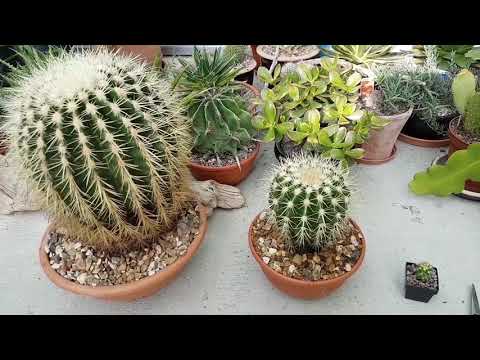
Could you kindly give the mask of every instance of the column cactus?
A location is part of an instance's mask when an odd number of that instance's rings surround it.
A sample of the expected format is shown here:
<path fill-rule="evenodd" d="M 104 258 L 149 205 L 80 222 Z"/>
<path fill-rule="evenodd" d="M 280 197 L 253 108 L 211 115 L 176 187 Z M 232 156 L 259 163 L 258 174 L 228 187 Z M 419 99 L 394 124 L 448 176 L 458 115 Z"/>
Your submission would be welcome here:
<path fill-rule="evenodd" d="M 269 205 L 274 223 L 285 238 L 288 244 L 297 251 L 307 251 L 318 250 L 335 242 L 348 226 L 348 215 L 352 190 L 348 170 L 333 160 L 317 157 L 302 155 L 285 160 L 274 172 L 269 194 Z"/>
<path fill-rule="evenodd" d="M 17 83 L 3 100 L 7 121 L 5 127 L 28 178 L 43 197 L 46 208 L 53 217 L 54 222 L 85 243 L 106 250 L 115 250 L 143 245 L 169 228 L 190 197 L 188 170 L 191 142 L 189 124 L 167 82 L 159 78 L 155 71 L 139 60 L 100 48 L 76 53 L 65 53 L 33 68 L 31 74 Z"/>
<path fill-rule="evenodd" d="M 480 135 L 480 93 L 475 91 L 476 89 L 476 77 L 468 70 L 464 69 L 457 74 L 452 84 L 452 91 L 455 104 L 459 113 L 464 116 L 464 127 L 466 131 L 476 135 Z"/>

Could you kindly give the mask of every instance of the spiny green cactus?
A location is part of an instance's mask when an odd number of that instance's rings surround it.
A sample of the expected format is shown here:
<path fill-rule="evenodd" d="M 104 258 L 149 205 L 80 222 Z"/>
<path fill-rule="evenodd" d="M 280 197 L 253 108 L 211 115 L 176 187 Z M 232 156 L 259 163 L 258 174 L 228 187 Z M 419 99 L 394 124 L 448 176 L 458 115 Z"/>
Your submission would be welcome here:
<path fill-rule="evenodd" d="M 246 103 L 240 96 L 232 92 L 230 88 L 212 88 L 194 100 L 188 110 L 188 115 L 192 119 L 195 136 L 194 148 L 202 154 L 211 153 L 219 154 L 226 153 L 230 153 L 235 156 L 238 150 L 247 145 L 252 141 L 252 136 L 255 132 L 251 120 L 252 117 L 248 110 Z"/>
<path fill-rule="evenodd" d="M 269 205 L 273 219 L 279 230 L 285 237 L 291 247 L 298 251 L 306 251 L 317 250 L 336 241 L 348 225 L 348 215 L 352 189 L 350 184 L 348 170 L 332 160 L 311 156 L 301 155 L 284 161 L 274 172 L 269 195 Z"/>
<path fill-rule="evenodd" d="M 247 45 L 226 45 L 223 49 L 222 55 L 226 58 L 228 59 L 233 58 L 235 62 L 235 64 L 239 65 L 240 64 L 246 59 L 247 55 L 248 48 Z"/>
<path fill-rule="evenodd" d="M 425 262 L 418 265 L 416 271 L 415 270 L 416 278 L 416 279 L 424 283 L 428 282 L 432 277 L 433 275 L 434 270 L 432 265 L 428 263 Z"/>
<path fill-rule="evenodd" d="M 480 135 L 480 93 L 477 92 L 469 98 L 466 105 L 465 111 L 464 126 L 465 130 L 471 133 Z"/>
<path fill-rule="evenodd" d="M 463 115 L 465 113 L 465 109 L 468 99 L 475 93 L 476 85 L 476 80 L 474 74 L 468 70 L 464 69 L 457 74 L 454 79 L 452 83 L 452 89 L 453 99 L 456 107 L 459 113 Z"/>
<path fill-rule="evenodd" d="M 3 102 L 7 115 L 7 131 L 29 179 L 44 198 L 46 207 L 56 224 L 65 228 L 69 234 L 88 244 L 107 250 L 118 250 L 122 248 L 139 246 L 151 240 L 170 227 L 190 196 L 187 164 L 190 156 L 191 138 L 188 124 L 177 99 L 171 92 L 167 82 L 159 78 L 155 71 L 137 60 L 101 48 L 77 53 L 66 53 L 46 61 L 13 87 Z"/>

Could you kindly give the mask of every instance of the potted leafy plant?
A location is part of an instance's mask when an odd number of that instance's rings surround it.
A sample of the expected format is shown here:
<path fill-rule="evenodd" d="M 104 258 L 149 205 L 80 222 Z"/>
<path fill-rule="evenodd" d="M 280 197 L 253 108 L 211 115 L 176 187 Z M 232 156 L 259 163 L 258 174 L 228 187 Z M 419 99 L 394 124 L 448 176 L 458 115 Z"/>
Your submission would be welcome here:
<path fill-rule="evenodd" d="M 307 60 L 312 58 L 316 56 L 320 53 L 320 48 L 316 45 L 259 45 L 255 48 L 257 53 L 261 58 L 261 65 L 265 67 L 270 67 L 271 63 L 276 58 L 278 63 L 282 64 L 288 62 L 297 62 Z"/>
<path fill-rule="evenodd" d="M 365 151 L 358 146 L 365 142 L 368 137 L 370 129 L 383 127 L 386 123 L 382 120 L 363 110 L 357 105 L 361 75 L 349 69 L 340 68 L 337 59 L 321 58 L 321 66 L 315 66 L 308 64 L 299 64 L 292 70 L 283 75 L 281 65 L 277 65 L 272 74 L 265 67 L 259 67 L 258 76 L 264 82 L 273 86 L 271 89 L 264 89 L 258 102 L 262 110 L 260 114 L 254 118 L 254 126 L 258 129 L 265 131 L 264 141 L 275 141 L 275 153 L 278 159 L 291 156 L 302 151 L 312 152 L 347 163 L 362 157 Z"/>
<path fill-rule="evenodd" d="M 378 65 L 382 65 L 389 64 L 401 61 L 404 57 L 404 56 L 394 53 L 392 45 L 332 45 L 331 48 L 321 48 L 321 54 L 335 58 L 336 57 L 351 63 L 351 64 L 355 65 L 355 69 L 367 76 L 370 77 L 372 68 Z"/>
<path fill-rule="evenodd" d="M 378 111 L 385 115 L 390 115 L 406 113 L 413 107 L 413 113 L 407 120 L 398 139 L 417 146 L 430 147 L 446 146 L 449 142 L 447 134 L 449 122 L 456 114 L 450 89 L 452 81 L 450 74 L 429 66 L 424 67 L 406 63 L 389 66 L 381 67 L 376 70 L 375 85 L 379 92 Z"/>
<path fill-rule="evenodd" d="M 480 63 L 480 47 L 473 45 L 415 45 L 412 50 L 414 58 L 416 63 L 422 65 L 427 61 L 428 55 L 427 47 L 432 46 L 436 48 L 436 59 L 439 69 L 456 73 L 462 69 L 468 69 L 472 67 L 477 67 Z"/>
<path fill-rule="evenodd" d="M 238 74 L 235 78 L 235 80 L 240 81 L 244 81 L 251 85 L 253 84 L 254 74 L 258 64 L 254 57 L 252 56 L 248 45 L 226 45 L 223 50 L 223 55 L 228 58 L 229 57 L 233 57 L 235 60 L 236 66 L 239 70 Z"/>
<path fill-rule="evenodd" d="M 429 302 L 433 295 L 437 294 L 439 290 L 439 281 L 437 268 L 425 262 L 418 264 L 407 262 L 405 270 L 405 298 L 426 303 Z"/>
<path fill-rule="evenodd" d="M 41 266 L 49 278 L 58 286 L 78 294 L 113 300 L 131 300 L 151 295 L 174 279 L 197 251 L 205 235 L 207 210 L 198 204 L 191 192 L 188 167 L 191 137 L 188 120 L 183 116 L 180 101 L 172 91 L 168 82 L 159 78 L 157 72 L 138 60 L 110 52 L 104 48 L 74 53 L 64 53 L 57 57 L 48 56 L 43 63 L 33 63 L 2 99 L 7 121 L 5 128 L 13 147 L 12 155 L 17 156 L 26 176 L 43 200 L 44 208 L 51 215 L 51 221 L 42 239 L 39 252 Z"/>
<path fill-rule="evenodd" d="M 287 159 L 274 169 L 269 189 L 268 209 L 256 216 L 249 228 L 249 246 L 254 257 L 267 277 L 275 287 L 291 296 L 308 299 L 318 298 L 326 296 L 339 287 L 360 268 L 365 255 L 365 239 L 359 226 L 349 217 L 349 213 L 353 188 L 351 182 L 348 169 L 337 162 L 316 156 L 298 155 L 292 158 Z"/>
<path fill-rule="evenodd" d="M 199 180 L 208 180 L 212 179 L 223 184 L 236 185 L 246 178 L 253 169 L 255 161 L 260 151 L 260 144 L 254 138 L 256 131 L 252 125 L 252 116 L 254 111 L 253 100 L 258 94 L 256 88 L 246 83 L 233 81 L 239 71 L 233 57 L 227 57 L 217 49 L 212 55 L 194 48 L 193 62 L 181 61 L 182 67 L 172 86 L 182 95 L 188 116 L 191 120 L 194 134 L 194 141 L 191 161 L 189 166 L 194 177 Z"/>

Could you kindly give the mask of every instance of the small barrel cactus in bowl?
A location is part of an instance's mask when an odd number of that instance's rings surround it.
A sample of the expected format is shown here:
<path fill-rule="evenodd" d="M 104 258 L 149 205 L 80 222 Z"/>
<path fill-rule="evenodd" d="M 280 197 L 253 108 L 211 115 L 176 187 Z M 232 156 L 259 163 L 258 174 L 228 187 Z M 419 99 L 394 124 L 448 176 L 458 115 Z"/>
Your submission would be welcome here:
<path fill-rule="evenodd" d="M 302 156 L 286 160 L 276 171 L 272 181 L 269 196 L 269 205 L 273 219 L 278 228 L 285 237 L 289 245 L 297 251 L 315 251 L 333 243 L 339 238 L 348 226 L 348 215 L 352 188 L 347 169 L 332 160 L 318 157 Z"/>
<path fill-rule="evenodd" d="M 334 160 L 318 156 L 300 154 L 286 159 L 274 169 L 269 185 L 268 208 L 256 217 L 249 229 L 249 244 L 253 255 L 267 277 L 277 288 L 291 296 L 307 299 L 321 298 L 326 296 L 339 287 L 361 267 L 365 253 L 365 241 L 361 228 L 349 217 L 354 189 L 349 172 L 349 168 Z"/>

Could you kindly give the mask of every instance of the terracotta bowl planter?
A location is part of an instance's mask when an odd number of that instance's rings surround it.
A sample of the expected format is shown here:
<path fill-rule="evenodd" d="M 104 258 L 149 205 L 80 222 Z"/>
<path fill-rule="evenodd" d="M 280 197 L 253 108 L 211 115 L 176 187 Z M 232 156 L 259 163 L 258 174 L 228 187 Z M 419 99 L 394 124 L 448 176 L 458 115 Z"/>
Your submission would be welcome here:
<path fill-rule="evenodd" d="M 238 184 L 246 178 L 250 174 L 254 167 L 255 162 L 260 152 L 261 145 L 257 141 L 255 151 L 247 158 L 240 161 L 240 169 L 237 164 L 220 167 L 212 167 L 206 166 L 190 161 L 189 167 L 192 174 L 196 179 L 201 181 L 210 180 L 214 180 L 220 183 L 233 186 Z M 241 84 L 250 90 L 254 95 L 256 97 L 261 96 L 257 88 L 247 83 L 241 82 Z M 255 110 L 253 106 L 250 109 L 254 115 Z"/>
<path fill-rule="evenodd" d="M 308 60 L 317 56 L 320 52 L 320 48 L 313 46 L 312 45 L 308 52 L 300 56 L 294 56 L 280 55 L 277 60 L 279 64 L 290 62 L 298 62 Z M 264 49 L 266 45 L 258 45 L 256 48 L 256 52 L 261 59 L 261 65 L 268 68 L 271 64 L 275 56 L 268 54 Z"/>
<path fill-rule="evenodd" d="M 191 162 L 190 163 L 189 167 L 192 174 L 196 179 L 201 181 L 210 180 L 214 180 L 222 184 L 231 185 L 233 186 L 238 184 L 246 178 L 250 174 L 254 167 L 255 162 L 259 154 L 261 147 L 260 143 L 257 142 L 255 151 L 247 158 L 240 161 L 241 168 L 239 168 L 237 164 L 220 167 L 210 167 Z"/>
<path fill-rule="evenodd" d="M 181 257 L 175 262 L 156 274 L 127 284 L 107 286 L 100 286 L 94 287 L 85 285 L 81 285 L 65 278 L 52 269 L 47 255 L 44 248 L 48 240 L 48 235 L 55 227 L 53 224 L 49 225 L 46 231 L 43 235 L 39 251 L 40 263 L 47 276 L 56 286 L 77 294 L 104 300 L 115 301 L 131 301 L 150 296 L 154 294 L 167 285 L 179 275 L 198 250 L 205 236 L 207 229 L 207 210 L 204 206 L 200 206 L 200 224 L 199 233 L 190 245 L 185 255 Z"/>
<path fill-rule="evenodd" d="M 357 162 L 368 164 L 382 164 L 391 160 L 395 157 L 396 151 L 395 143 L 403 127 L 410 117 L 414 108 L 410 108 L 409 110 L 403 113 L 389 116 L 383 116 L 381 117 L 392 122 L 380 130 L 373 130 L 368 139 L 362 146 L 365 151 L 364 157 Z"/>
<path fill-rule="evenodd" d="M 401 141 L 415 146 L 427 148 L 436 148 L 448 146 L 450 142 L 450 139 L 432 140 L 423 139 L 417 138 L 401 133 L 398 138 Z"/>
<path fill-rule="evenodd" d="M 469 144 L 468 144 L 460 137 L 456 134 L 454 130 L 458 125 L 460 120 L 460 116 L 450 123 L 448 131 L 449 138 L 450 140 L 450 144 L 448 153 L 448 157 L 458 150 L 463 150 L 467 148 Z M 477 193 L 480 193 L 480 182 L 473 181 L 467 180 L 465 184 L 465 190 Z"/>
<path fill-rule="evenodd" d="M 256 261 L 257 261 L 265 275 L 272 283 L 276 288 L 290 296 L 303 299 L 316 299 L 326 297 L 344 284 L 346 280 L 356 273 L 362 264 L 364 259 L 366 248 L 365 241 L 365 237 L 357 223 L 351 219 L 350 220 L 354 226 L 362 235 L 362 250 L 359 258 L 351 271 L 343 275 L 333 279 L 327 280 L 310 281 L 294 279 L 281 274 L 272 269 L 266 264 L 265 264 L 256 251 L 254 247 L 253 240 L 254 235 L 253 230 L 253 225 L 257 220 L 259 216 L 258 214 L 251 224 L 249 230 L 249 243 L 250 249 Z"/>

